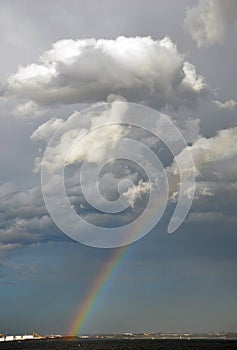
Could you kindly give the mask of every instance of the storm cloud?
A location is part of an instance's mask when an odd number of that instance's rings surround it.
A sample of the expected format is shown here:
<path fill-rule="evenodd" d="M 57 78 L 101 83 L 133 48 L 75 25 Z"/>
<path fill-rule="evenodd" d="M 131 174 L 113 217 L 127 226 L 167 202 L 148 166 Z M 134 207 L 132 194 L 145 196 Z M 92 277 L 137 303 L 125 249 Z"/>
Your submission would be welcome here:
<path fill-rule="evenodd" d="M 159 187 L 159 173 L 141 152 L 142 147 L 126 147 L 118 141 L 127 137 L 143 144 L 156 154 L 163 166 L 169 185 L 167 205 L 160 221 L 147 236 L 131 245 L 126 251 L 109 283 L 109 289 L 93 309 L 84 330 L 85 334 L 131 332 L 184 330 L 188 332 L 236 329 L 236 280 L 237 135 L 236 104 L 237 98 L 236 73 L 236 1 L 232 0 L 163 0 L 131 1 L 103 0 L 98 2 L 88 0 L 14 1 L 2 0 L 0 16 L 1 57 L 0 74 L 0 238 L 1 334 L 28 334 L 33 328 L 40 334 L 67 334 L 69 321 L 73 320 L 79 305 L 83 305 L 93 282 L 114 255 L 114 250 L 98 249 L 75 243 L 54 224 L 45 205 L 42 194 L 40 172 L 45 150 L 56 131 L 59 136 L 48 163 L 50 181 L 48 190 L 54 195 L 52 206 L 57 209 L 57 178 L 53 171 L 64 163 L 64 185 L 70 207 L 87 222 L 110 229 L 125 226 L 143 213 L 151 192 L 147 174 L 141 170 L 145 164 Z M 189 185 L 190 176 L 194 171 L 185 160 L 189 152 L 193 157 L 196 174 L 196 191 L 189 214 L 174 235 L 167 235 L 167 228 L 179 200 L 181 176 L 174 158 L 166 145 L 153 134 L 158 129 L 152 128 L 146 115 L 142 120 L 153 132 L 149 133 L 136 127 L 129 127 L 125 117 L 118 118 L 124 125 L 98 129 L 101 120 L 112 122 L 118 110 L 114 109 L 111 115 L 91 114 L 91 123 L 83 123 L 83 115 L 92 107 L 100 108 L 117 100 L 145 105 L 165 114 L 183 135 L 187 145 L 182 149 L 174 147 L 174 154 L 181 159 L 183 179 Z M 79 180 L 82 163 L 88 165 L 83 185 L 98 206 L 106 199 L 111 208 L 120 196 L 129 205 L 125 210 L 115 214 L 98 209 L 88 201 Z M 98 178 L 94 178 L 95 169 L 103 158 L 116 155 L 116 151 L 122 151 L 125 158 L 106 163 Z M 161 136 L 175 143 L 177 135 L 157 124 Z M 88 137 L 67 155 L 66 150 L 84 132 Z M 127 159 L 125 153 L 133 150 L 140 164 L 135 164 Z M 163 199 L 157 194 L 153 212 L 155 216 Z M 186 186 L 184 196 L 190 196 L 190 187 Z M 71 223 L 70 215 L 62 215 L 63 219 Z M 99 199 L 94 185 L 102 193 Z M 90 154 L 90 146 L 98 151 Z M 75 123 L 80 117 L 82 122 L 79 126 Z M 108 138 L 111 143 L 102 145 Z"/>

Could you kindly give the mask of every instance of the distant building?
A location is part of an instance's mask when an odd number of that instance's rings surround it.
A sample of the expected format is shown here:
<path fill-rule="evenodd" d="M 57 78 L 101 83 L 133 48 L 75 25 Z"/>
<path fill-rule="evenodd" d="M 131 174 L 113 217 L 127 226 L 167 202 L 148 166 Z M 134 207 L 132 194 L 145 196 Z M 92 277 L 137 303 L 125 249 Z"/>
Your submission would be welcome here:
<path fill-rule="evenodd" d="M 14 336 L 13 336 L 9 335 L 11 336 L 6 336 L 5 339 L 5 341 L 13 341 L 14 340 Z"/>
<path fill-rule="evenodd" d="M 28 335 L 14 335 L 16 336 L 11 335 L 5 336 L 1 334 L 0 335 L 0 342 L 7 341 L 12 341 L 29 340 L 40 339 L 44 337 L 42 337 L 38 334 L 34 332 L 32 333 L 34 334 Z"/>

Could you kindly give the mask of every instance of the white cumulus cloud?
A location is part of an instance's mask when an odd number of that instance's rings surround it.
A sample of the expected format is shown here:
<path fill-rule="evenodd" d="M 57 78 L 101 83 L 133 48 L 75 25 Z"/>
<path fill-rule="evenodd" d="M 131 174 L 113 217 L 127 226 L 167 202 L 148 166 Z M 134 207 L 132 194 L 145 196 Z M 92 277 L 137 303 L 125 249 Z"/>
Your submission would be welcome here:
<path fill-rule="evenodd" d="M 199 0 L 198 4 L 187 11 L 186 17 L 184 22 L 184 26 L 190 34 L 192 38 L 196 43 L 198 47 L 207 47 L 211 45 L 216 43 L 220 43 L 224 38 L 227 28 L 232 25 L 236 21 L 237 17 L 237 4 L 236 0 Z"/>
<path fill-rule="evenodd" d="M 219 109 L 228 109 L 233 110 L 236 105 L 237 104 L 235 100 L 231 99 L 230 100 L 223 102 L 216 100 L 213 101 L 213 102 L 217 107 Z"/>
<path fill-rule="evenodd" d="M 218 165 L 223 163 L 225 167 L 218 169 L 218 177 L 223 179 L 228 176 L 227 170 L 230 168 L 232 163 L 236 164 L 237 154 L 237 127 L 219 131 L 216 136 L 210 138 L 200 137 L 194 142 L 192 146 L 187 147 L 181 151 L 181 153 L 177 155 L 176 159 L 183 159 L 183 164 L 185 164 L 185 160 L 188 152 L 190 152 L 194 161 L 196 175 L 200 176 L 204 174 L 207 168 L 206 167 L 208 164 L 208 169 L 211 170 L 213 166 Z M 178 171 L 175 161 L 171 166 L 168 171 L 171 176 L 176 175 Z M 188 180 L 191 169 L 187 168 L 182 170 L 185 171 Z M 215 172 L 212 172 L 211 176 L 214 180 L 217 177 Z M 236 179 L 236 172 L 235 177 Z"/>
<path fill-rule="evenodd" d="M 45 141 L 49 141 L 50 138 L 57 129 L 62 125 L 63 121 L 63 119 L 55 118 L 56 117 L 52 118 L 38 127 L 33 133 L 31 137 L 32 140 L 37 141 L 43 140 Z"/>
<path fill-rule="evenodd" d="M 208 93 L 206 84 L 193 65 L 185 60 L 185 56 L 179 52 L 175 44 L 167 37 L 161 40 L 154 40 L 150 37 L 119 37 L 114 40 L 99 39 L 63 40 L 55 42 L 51 49 L 40 56 L 39 63 L 33 63 L 24 67 L 19 67 L 17 72 L 6 79 L 5 94 L 15 95 L 20 98 L 29 99 L 41 105 L 50 104 L 67 104 L 83 102 L 91 102 L 104 101 L 109 94 L 117 94 L 123 96 L 129 101 L 147 103 L 161 108 L 170 105 L 176 108 L 180 106 L 193 106 L 199 97 Z"/>

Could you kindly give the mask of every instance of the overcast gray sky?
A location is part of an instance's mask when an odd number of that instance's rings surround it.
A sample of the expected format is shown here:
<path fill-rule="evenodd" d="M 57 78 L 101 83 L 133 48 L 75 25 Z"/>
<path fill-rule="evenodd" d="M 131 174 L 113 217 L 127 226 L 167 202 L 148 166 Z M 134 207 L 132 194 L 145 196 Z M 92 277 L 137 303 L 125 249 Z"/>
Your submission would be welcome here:
<path fill-rule="evenodd" d="M 51 137 L 61 126 L 48 167 L 50 171 L 58 169 L 69 144 L 84 130 L 90 130 L 105 117 L 111 123 L 114 116 L 124 123 L 128 122 L 125 111 L 113 103 L 109 112 L 98 119 L 98 109 L 107 101 L 119 100 L 140 104 L 166 114 L 182 133 L 189 146 L 176 150 L 187 180 L 191 173 L 186 163 L 187 150 L 192 154 L 196 172 L 196 191 L 190 212 L 183 223 L 173 235 L 167 234 L 167 227 L 178 202 L 179 180 L 176 164 L 168 147 L 153 135 L 138 129 L 117 126 L 107 130 L 98 130 L 70 154 L 66 168 L 66 188 L 71 204 L 78 214 L 95 225 L 109 227 L 126 225 L 140 215 L 148 202 L 149 188 L 145 172 L 127 161 L 120 161 L 109 164 L 102 170 L 100 191 L 111 204 L 119 197 L 118 186 L 119 180 L 129 179 L 131 185 L 120 188 L 120 193 L 129 205 L 125 211 L 115 215 L 97 210 L 85 199 L 78 175 L 82 162 L 88 163 L 88 175 L 84 184 L 94 203 L 101 204 L 94 192 L 92 177 L 97 166 L 106 159 L 108 152 L 113 158 L 121 151 L 123 155 L 128 149 L 116 140 L 125 137 L 143 143 L 159 155 L 169 182 L 169 196 L 166 209 L 159 223 L 142 239 L 130 245 L 108 282 L 106 287 L 78 331 L 89 332 L 197 331 L 236 330 L 236 286 L 237 168 L 237 85 L 236 81 L 237 33 L 237 4 L 235 0 L 184 0 L 177 2 L 164 0 L 130 1 L 103 0 L 99 2 L 76 0 L 61 1 L 0 0 L 0 36 L 1 40 L 0 95 L 0 280 L 1 299 L 0 333 L 21 333 L 35 330 L 41 333 L 67 333 L 84 304 L 95 278 L 100 275 L 115 250 L 93 248 L 74 241 L 56 226 L 46 208 L 41 191 L 40 173 L 44 152 Z M 142 156 L 142 147 L 128 151 L 140 156 L 140 166 L 145 164 L 154 178 L 160 179 L 158 171 Z M 159 132 L 175 146 L 175 136 L 166 129 L 162 132 L 158 125 L 154 133 Z M 57 174 L 53 173 L 50 191 L 57 191 Z M 93 145 L 98 151 L 88 158 L 88 145 Z M 86 116 L 75 112 L 94 106 Z M 116 143 L 99 148 L 107 139 Z M 144 120 L 149 130 L 151 119 L 146 116 Z"/>

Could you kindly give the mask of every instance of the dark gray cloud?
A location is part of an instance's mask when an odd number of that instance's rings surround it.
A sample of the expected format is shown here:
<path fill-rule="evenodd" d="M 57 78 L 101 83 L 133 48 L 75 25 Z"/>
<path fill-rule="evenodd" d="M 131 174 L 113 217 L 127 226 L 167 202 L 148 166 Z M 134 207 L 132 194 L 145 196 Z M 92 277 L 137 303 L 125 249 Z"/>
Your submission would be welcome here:
<path fill-rule="evenodd" d="M 1 196 L 0 211 L 0 233 L 1 237 L 0 250 L 1 253 L 5 253 L 9 251 L 18 249 L 30 245 L 34 245 L 48 241 L 67 240 L 67 237 L 62 234 L 53 223 L 49 216 L 44 204 L 40 187 L 35 187 L 29 190 L 21 191 L 14 189 L 10 184 L 6 184 L 0 187 Z"/>
<path fill-rule="evenodd" d="M 216 212 L 219 218 L 232 221 L 237 201 L 236 185 L 237 181 L 236 172 L 236 139 L 236 128 L 230 128 L 219 132 L 214 138 L 198 137 L 188 149 L 194 159 L 197 179 L 196 198 L 192 208 L 195 217 L 204 215 L 206 223 L 210 213 Z M 105 169 L 99 180 L 101 193 L 109 200 L 115 200 L 118 196 L 118 183 L 125 178 L 134 183 L 133 187 L 123 189 L 121 194 L 127 198 L 130 209 L 118 215 L 103 214 L 94 209 L 85 199 L 81 186 L 78 180 L 78 161 L 87 159 L 88 143 L 87 141 L 84 148 L 80 146 L 65 169 L 67 176 L 67 167 L 72 173 L 65 179 L 65 186 L 71 202 L 77 212 L 87 221 L 99 226 L 114 227 L 127 224 L 133 220 L 144 208 L 146 199 L 150 189 L 146 179 L 140 174 L 138 169 L 130 168 L 129 164 L 125 162 L 121 170 L 121 164 L 114 164 Z M 19 192 L 13 185 L 5 184 L 0 188 L 1 202 L 1 249 L 6 251 L 24 246 L 50 241 L 67 240 L 67 237 L 54 226 L 45 207 L 40 188 L 36 186 L 30 190 Z M 70 129 L 70 122 L 68 128 L 62 130 L 62 135 L 59 139 L 59 143 L 54 145 L 54 156 L 49 165 L 53 169 L 61 163 L 62 150 L 67 148 L 68 134 L 71 143 L 78 134 L 78 129 Z M 52 133 L 59 126 L 69 123 L 60 119 L 53 118 L 39 127 L 32 135 L 33 140 L 47 143 Z M 175 161 L 173 164 L 165 166 L 170 184 L 172 189 L 169 194 L 171 202 L 177 202 L 179 190 L 179 179 L 177 175 L 178 170 Z M 83 184 L 83 189 L 90 191 L 93 185 L 90 180 L 91 176 L 87 177 L 87 182 Z M 110 137 L 121 136 L 122 129 L 112 129 L 109 133 Z M 151 145 L 154 151 L 159 154 L 161 147 L 160 143 L 156 143 L 152 140 Z M 100 143 L 106 135 L 102 129 L 95 139 Z M 98 161 L 95 157 L 89 160 L 92 174 L 94 170 L 93 164 Z M 178 154 L 179 159 L 185 157 L 186 148 Z M 191 169 L 183 169 L 188 180 Z M 92 125 L 96 125 L 96 116 L 92 114 Z M 76 112 L 68 119 L 72 122 L 77 116 Z M 146 143 L 146 135 L 140 134 L 141 139 Z M 134 137 L 138 137 L 137 130 L 134 130 Z M 104 156 L 108 151 L 99 155 L 99 159 Z M 129 138 L 133 137 L 133 133 L 130 129 Z M 71 169 L 76 164 L 75 172 Z M 209 221 L 214 221 L 211 215 Z M 89 145 L 93 141 L 90 137 Z M 155 173 L 155 169 L 150 169 Z M 95 200 L 99 200 L 95 195 Z M 49 189 L 53 192 L 54 188 Z"/>

